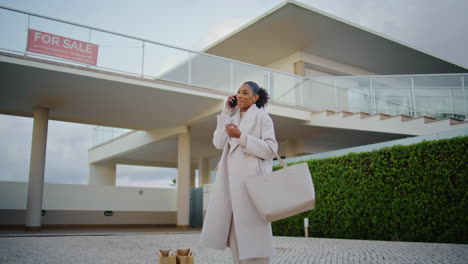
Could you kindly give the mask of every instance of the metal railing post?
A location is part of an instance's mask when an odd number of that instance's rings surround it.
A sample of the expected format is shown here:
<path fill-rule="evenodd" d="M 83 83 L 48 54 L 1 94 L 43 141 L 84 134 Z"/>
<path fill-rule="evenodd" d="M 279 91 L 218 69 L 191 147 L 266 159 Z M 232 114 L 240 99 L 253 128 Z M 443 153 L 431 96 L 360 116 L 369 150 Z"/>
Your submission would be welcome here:
<path fill-rule="evenodd" d="M 371 78 L 369 78 L 369 82 L 370 98 L 370 107 L 371 105 L 370 109 L 372 114 L 375 114 L 376 113 L 375 104 L 374 99 L 375 101 L 373 90 L 373 83 Z"/>
<path fill-rule="evenodd" d="M 88 42 L 91 43 L 91 31 L 93 30 L 89 29 L 88 36 Z M 86 64 L 86 67 L 88 68 L 91 66 L 88 64 Z"/>
<path fill-rule="evenodd" d="M 93 146 L 97 145 L 96 144 L 96 138 L 97 134 L 96 131 L 96 127 L 94 127 L 93 130 Z"/>
<path fill-rule="evenodd" d="M 267 82 L 268 88 L 270 92 L 271 98 L 274 99 L 275 99 L 274 96 L 274 92 L 273 85 L 271 79 L 271 73 L 269 70 L 267 73 Z"/>
<path fill-rule="evenodd" d="M 142 41 L 142 58 L 141 73 L 141 77 L 145 76 L 144 75 L 144 65 L 145 49 L 145 41 Z"/>
<path fill-rule="evenodd" d="M 230 62 L 230 92 L 234 91 L 234 78 L 233 74 L 234 72 L 233 68 L 233 64 L 234 63 Z"/>
<path fill-rule="evenodd" d="M 337 82 L 335 78 L 334 80 L 334 87 L 335 103 L 335 111 L 338 111 L 338 93 Z"/>
<path fill-rule="evenodd" d="M 416 116 L 416 103 L 414 89 L 414 78 L 412 77 L 410 78 L 411 82 L 411 92 L 410 94 L 412 98 L 413 107 L 412 111 L 413 109 L 412 115 L 413 117 Z"/>
<path fill-rule="evenodd" d="M 468 105 L 466 91 L 465 92 L 464 76 L 461 76 L 462 88 L 464 101 L 465 115 L 465 120 L 468 120 Z"/>
<path fill-rule="evenodd" d="M 450 100 L 450 104 L 452 109 L 452 117 L 455 117 L 455 112 L 454 105 L 453 94 L 452 87 L 449 87 Z"/>
<path fill-rule="evenodd" d="M 192 77 L 191 74 L 192 76 L 191 70 L 192 72 L 192 54 L 193 53 L 189 52 L 189 63 L 188 68 L 189 66 L 188 71 L 188 85 L 191 85 L 192 81 Z"/>
<path fill-rule="evenodd" d="M 412 98 L 411 89 L 409 86 L 407 90 L 408 92 L 408 115 L 413 116 L 414 116 L 413 113 L 413 107 Z"/>
<path fill-rule="evenodd" d="M 29 37 L 30 22 L 31 16 L 32 15 L 28 15 L 28 23 L 27 27 L 26 32 L 27 37 Z M 24 56 L 27 56 L 27 49 L 28 41 L 26 41 L 24 52 Z"/>
<path fill-rule="evenodd" d="M 300 89 L 300 94 L 299 92 L 300 100 L 300 105 L 304 107 L 305 107 L 304 102 L 304 94 L 303 92 L 304 86 L 303 86 L 305 79 L 303 79 L 299 82 L 301 82 Z"/>

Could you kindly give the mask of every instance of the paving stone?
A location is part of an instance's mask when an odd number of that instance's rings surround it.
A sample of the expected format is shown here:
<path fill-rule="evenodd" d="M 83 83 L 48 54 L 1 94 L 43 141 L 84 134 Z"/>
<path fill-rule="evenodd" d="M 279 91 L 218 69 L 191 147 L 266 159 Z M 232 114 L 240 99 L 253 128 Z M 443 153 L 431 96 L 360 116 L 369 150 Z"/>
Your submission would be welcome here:
<path fill-rule="evenodd" d="M 23 264 L 38 263 L 62 264 L 67 263 L 80 264 L 113 263 L 157 263 L 155 252 L 159 249 L 193 248 L 195 255 L 195 264 L 217 264 L 232 263 L 230 249 L 217 250 L 201 247 L 197 244 L 200 234 L 196 233 L 184 234 L 145 234 L 82 236 L 0 237 L 0 264 L 19 263 Z M 464 264 L 468 263 L 468 245 L 431 243 L 399 242 L 353 240 L 314 238 L 274 237 L 276 255 L 272 258 L 270 263 L 282 264 L 305 263 L 337 264 L 354 263 L 387 263 L 391 264 L 410 263 L 431 263 Z"/>

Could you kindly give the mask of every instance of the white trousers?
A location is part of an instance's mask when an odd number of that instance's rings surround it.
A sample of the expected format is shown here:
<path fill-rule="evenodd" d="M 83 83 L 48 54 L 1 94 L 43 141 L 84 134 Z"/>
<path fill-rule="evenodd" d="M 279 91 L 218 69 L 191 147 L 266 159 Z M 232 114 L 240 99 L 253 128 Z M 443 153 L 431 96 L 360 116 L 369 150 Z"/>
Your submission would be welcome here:
<path fill-rule="evenodd" d="M 235 264 L 269 264 L 270 262 L 270 258 L 256 258 L 243 260 L 239 260 L 238 246 L 237 239 L 235 233 L 234 220 L 233 222 L 232 214 L 231 217 L 231 221 L 229 235 L 229 243 L 231 250 L 233 262 Z"/>

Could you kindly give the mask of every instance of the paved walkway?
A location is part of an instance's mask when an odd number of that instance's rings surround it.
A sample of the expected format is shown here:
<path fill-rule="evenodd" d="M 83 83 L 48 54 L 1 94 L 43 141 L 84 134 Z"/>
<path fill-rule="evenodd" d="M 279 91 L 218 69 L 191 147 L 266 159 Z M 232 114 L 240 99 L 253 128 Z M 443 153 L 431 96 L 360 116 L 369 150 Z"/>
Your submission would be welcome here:
<path fill-rule="evenodd" d="M 197 243 L 200 233 L 191 233 L 163 234 L 149 233 L 145 234 L 135 233 L 104 235 L 100 234 L 76 236 L 56 236 L 58 235 L 28 237 L 22 236 L 0 237 L 0 263 L 71 263 L 75 264 L 82 263 L 133 263 L 156 263 L 155 250 L 163 248 L 192 248 L 196 254 L 195 259 L 195 264 L 215 264 L 232 263 L 229 248 L 223 251 L 198 247 Z M 333 239 L 281 237 L 275 237 L 276 256 L 272 259 L 271 263 L 322 263 L 326 264 L 351 263 L 457 263 L 468 264 L 468 245 L 446 244 L 373 241 Z"/>

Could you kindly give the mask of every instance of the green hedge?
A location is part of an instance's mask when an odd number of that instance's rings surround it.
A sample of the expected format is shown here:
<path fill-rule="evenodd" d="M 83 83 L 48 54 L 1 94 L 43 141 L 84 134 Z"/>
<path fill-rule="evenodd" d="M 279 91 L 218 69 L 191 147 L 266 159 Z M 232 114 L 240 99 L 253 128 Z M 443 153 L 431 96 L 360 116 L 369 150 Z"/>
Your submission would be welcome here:
<path fill-rule="evenodd" d="M 363 153 L 350 153 L 342 156 L 322 159 L 316 159 L 307 161 L 316 191 L 316 209 L 273 223 L 273 234 L 277 236 L 304 236 L 304 218 L 309 217 L 309 236 L 314 237 L 357 239 L 464 243 L 468 243 L 468 136 L 423 142 L 407 146 L 399 145 Z M 278 164 L 273 170 L 281 168 Z"/>

